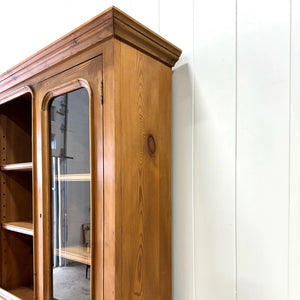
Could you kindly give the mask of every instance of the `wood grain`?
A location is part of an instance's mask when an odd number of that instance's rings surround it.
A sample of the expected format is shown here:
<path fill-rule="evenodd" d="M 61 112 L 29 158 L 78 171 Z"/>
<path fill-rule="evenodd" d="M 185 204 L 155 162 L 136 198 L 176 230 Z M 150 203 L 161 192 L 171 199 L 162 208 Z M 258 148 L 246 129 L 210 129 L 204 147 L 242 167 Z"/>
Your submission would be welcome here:
<path fill-rule="evenodd" d="M 38 226 L 43 228 L 39 233 L 39 242 L 42 246 L 43 251 L 38 253 L 38 265 L 39 272 L 37 275 L 39 282 L 43 281 L 43 285 L 39 285 L 39 289 L 36 293 L 45 300 L 52 298 L 52 270 L 51 257 L 52 223 L 51 212 L 52 210 L 50 185 L 51 187 L 51 178 L 49 162 L 50 161 L 49 128 L 49 104 L 52 99 L 49 95 L 57 96 L 61 93 L 65 93 L 78 88 L 78 83 L 84 83 L 85 88 L 87 81 L 89 86 L 90 102 L 91 166 L 91 208 L 92 212 L 91 219 L 91 251 L 91 292 L 93 299 L 102 299 L 103 295 L 103 188 L 103 142 L 101 121 L 102 117 L 101 94 L 93 92 L 98 90 L 101 85 L 102 75 L 102 55 L 95 58 L 41 82 L 35 88 L 39 90 L 40 100 L 38 104 L 42 111 L 41 118 L 37 120 L 42 133 L 39 142 L 40 148 L 35 151 L 42 155 L 41 164 L 43 170 L 49 170 L 46 172 L 40 171 L 44 179 L 39 183 L 42 189 L 43 205 L 39 204 L 40 213 L 43 217 Z"/>
<path fill-rule="evenodd" d="M 0 76 L 0 92 L 2 91 L 1 86 L 9 87 L 15 85 L 32 77 L 59 63 L 60 63 L 79 53 L 111 38 L 117 38 L 133 46 L 163 62 L 169 66 L 173 66 L 181 54 L 181 50 L 168 42 L 115 7 L 112 7 L 50 45 Z"/>
<path fill-rule="evenodd" d="M 120 132 L 116 119 L 119 115 L 119 102 L 115 100 L 120 92 L 119 87 L 118 75 L 119 70 L 115 67 L 116 57 L 120 54 L 117 50 L 119 43 L 113 41 L 109 41 L 104 49 L 103 62 L 103 81 L 104 85 L 103 94 L 104 98 L 103 113 L 103 130 L 104 142 L 103 140 L 104 150 L 103 158 L 104 182 L 103 190 L 104 196 L 104 275 L 104 299 L 121 299 L 121 249 L 122 245 L 120 241 L 121 232 L 120 195 L 120 176 L 121 172 L 119 162 L 119 152 L 116 150 Z"/>
<path fill-rule="evenodd" d="M 0 299 L 9 300 L 30 300 L 34 299 L 33 296 L 33 288 L 29 287 L 21 287 L 7 291 L 3 289 L 0 288 Z"/>
<path fill-rule="evenodd" d="M 121 237 L 117 242 L 121 243 L 121 282 L 122 296 L 126 299 L 172 299 L 171 284 L 171 170 L 171 100 L 170 94 L 171 70 L 163 64 L 132 48 L 124 43 L 119 43 L 120 55 L 118 60 L 120 71 L 116 80 L 120 85 L 117 101 L 120 101 L 120 115 L 116 122 L 120 124 L 117 128 L 121 130 L 119 134 L 121 141 L 117 144 L 119 155 L 120 170 L 127 170 L 120 173 L 120 215 L 122 232 Z"/>
<path fill-rule="evenodd" d="M 11 93 L 6 94 L 0 98 L 0 105 L 1 105 L 12 100 L 14 100 L 19 97 L 28 94 L 30 94 L 32 99 L 33 93 L 32 89 L 28 86 L 23 86 L 18 89 L 15 90 Z"/>
<path fill-rule="evenodd" d="M 6 172 L 2 174 L 2 186 L 5 186 L 5 196 L 3 195 L 2 208 L 3 212 L 2 217 L 2 222 L 28 221 L 32 221 L 32 176 L 31 172 Z"/>
<path fill-rule="evenodd" d="M 7 290 L 17 288 L 23 286 L 33 286 L 33 243 L 32 236 L 30 236 L 10 231 L 2 230 L 2 237 L 6 244 L 5 247 L 5 251 L 1 257 L 2 263 L 3 266 L 7 266 L 2 268 L 2 282 L 1 287 Z"/>
<path fill-rule="evenodd" d="M 1 164 L 5 164 L 25 162 L 32 161 L 31 134 L 31 101 L 27 101 L 31 99 L 31 93 L 27 93 L 17 98 L 13 101 L 10 101 L 0 106 L 0 119 L 1 145 L 5 139 L 5 146 L 7 149 L 5 157 L 1 157 Z"/>
<path fill-rule="evenodd" d="M 113 7 L 39 52 L 0 77 L 0 100 L 4 103 L 0 110 L 0 128 L 5 150 L 0 149 L 2 170 L 1 177 L 2 204 L 7 204 L 8 199 L 13 199 L 11 208 L 1 208 L 1 218 L 11 215 L 9 221 L 32 221 L 32 207 L 34 228 L 34 295 L 36 300 L 52 300 L 52 277 L 51 248 L 52 232 L 51 180 L 49 130 L 49 104 L 53 97 L 84 86 L 88 90 L 90 98 L 91 174 L 83 178 L 91 180 L 91 300 L 148 299 L 168 300 L 172 299 L 171 248 L 171 67 L 177 60 L 181 51 L 119 10 Z M 11 252 L 8 259 L 18 258 L 24 260 L 29 257 L 23 280 L 16 277 L 10 283 L 8 273 L 1 274 L 1 281 L 13 286 L 32 285 L 32 280 L 24 283 L 32 271 L 32 256 Z M 26 111 L 26 117 L 18 116 L 16 120 L 17 126 L 11 123 L 10 115 L 17 106 L 10 108 L 13 93 L 21 95 L 19 108 Z M 2 229 L 1 246 L 5 238 L 21 234 Z M 31 167 L 24 162 L 31 162 L 32 155 L 32 172 L 14 172 Z M 32 245 L 32 239 L 23 241 L 26 252 Z M 63 180 L 82 180 L 82 177 L 70 176 Z M 22 155 L 17 146 L 21 144 L 27 149 Z M 8 145 L 13 145 L 11 154 L 5 151 Z M 22 213 L 14 208 L 19 207 L 25 208 Z M 19 245 L 20 239 L 10 242 Z M 11 144 L 10 139 L 20 141 Z M 31 200 L 32 193 L 34 197 L 33 208 Z M 1 268 L 6 263 L 1 259 Z M 21 129 L 27 133 L 21 136 Z"/>
<path fill-rule="evenodd" d="M 32 213 L 32 146 L 31 142 L 32 136 L 32 123 L 31 110 L 32 90 L 26 86 L 24 88 L 18 89 L 1 99 L 0 113 L 1 155 L 1 220 L 2 226 L 0 234 L 1 238 L 1 286 L 6 289 L 17 288 L 24 285 L 33 285 L 33 245 L 32 234 L 33 236 Z M 31 222 L 28 229 L 28 223 L 23 222 Z M 16 171 L 27 171 L 25 172 L 14 172 Z"/>

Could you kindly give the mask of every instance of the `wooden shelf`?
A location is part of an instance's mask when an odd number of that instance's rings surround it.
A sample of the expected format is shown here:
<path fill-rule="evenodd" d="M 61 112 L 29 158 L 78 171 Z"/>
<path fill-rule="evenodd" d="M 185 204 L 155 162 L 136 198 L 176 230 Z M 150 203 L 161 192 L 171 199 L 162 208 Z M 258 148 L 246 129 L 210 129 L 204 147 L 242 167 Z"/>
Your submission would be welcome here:
<path fill-rule="evenodd" d="M 79 262 L 84 264 L 91 265 L 91 249 L 90 247 L 78 246 L 73 246 L 75 247 L 70 247 L 62 248 L 59 252 L 59 249 L 56 249 L 56 255 L 70 260 Z"/>
<path fill-rule="evenodd" d="M 6 290 L 0 288 L 0 297 L 4 297 L 4 299 L 11 300 L 32 300 L 34 299 L 34 295 L 33 288 L 29 287 L 20 287 L 10 290 L 6 291 Z"/>
<path fill-rule="evenodd" d="M 66 174 L 56 175 L 55 179 L 58 181 L 90 181 L 91 179 L 91 174 L 89 173 L 84 173 L 82 174 Z"/>
<path fill-rule="evenodd" d="M 33 166 L 32 162 L 25 162 L 23 163 L 10 164 L 2 165 L 1 167 L 1 171 L 32 171 L 32 166 Z"/>
<path fill-rule="evenodd" d="M 21 233 L 26 235 L 30 235 L 33 236 L 33 224 L 29 222 L 9 222 L 5 223 L 2 223 L 2 228 L 6 230 Z"/>

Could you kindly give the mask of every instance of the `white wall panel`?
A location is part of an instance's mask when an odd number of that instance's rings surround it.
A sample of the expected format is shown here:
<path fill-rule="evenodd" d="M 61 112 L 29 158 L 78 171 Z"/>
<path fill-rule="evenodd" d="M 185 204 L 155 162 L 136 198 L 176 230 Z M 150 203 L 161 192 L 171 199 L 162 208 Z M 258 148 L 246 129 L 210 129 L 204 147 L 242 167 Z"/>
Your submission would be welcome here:
<path fill-rule="evenodd" d="M 193 88 L 194 76 L 192 67 L 193 63 L 193 0 L 187 0 L 183 6 L 181 0 L 166 0 L 160 2 L 160 34 L 182 49 L 183 53 L 181 58 L 174 69 L 173 74 L 172 108 L 173 124 L 172 146 L 173 152 L 172 175 L 173 179 L 172 184 L 172 209 L 173 263 L 173 300 L 180 300 L 184 299 L 191 300 L 195 300 L 194 295 L 194 248 L 193 241 L 194 237 L 193 232 L 194 224 L 193 220 L 194 210 L 192 190 L 193 172 L 193 142 L 192 138 L 193 128 Z M 185 22 L 180 22 L 183 18 Z"/>
<path fill-rule="evenodd" d="M 300 217 L 300 83 L 299 85 L 300 79 L 300 1 L 292 1 L 291 37 L 291 158 L 291 174 L 290 181 L 291 186 L 290 201 L 290 253 L 289 268 L 290 288 L 289 292 L 290 296 L 289 300 L 296 300 L 300 299 Z"/>
<path fill-rule="evenodd" d="M 194 190 L 195 212 L 195 247 L 196 295 L 195 300 L 235 300 L 235 147 L 236 67 L 235 62 L 236 4 L 235 0 L 201 0 L 194 2 L 194 49 L 195 61 L 194 65 L 195 79 L 195 121 L 194 144 Z"/>
<path fill-rule="evenodd" d="M 289 1 L 281 0 L 274 1 L 268 0 L 238 0 L 237 27 L 237 97 L 238 101 L 237 120 L 237 234 L 237 300 L 287 300 L 288 290 L 288 217 L 289 195 L 289 38 L 289 17 L 290 11 Z"/>

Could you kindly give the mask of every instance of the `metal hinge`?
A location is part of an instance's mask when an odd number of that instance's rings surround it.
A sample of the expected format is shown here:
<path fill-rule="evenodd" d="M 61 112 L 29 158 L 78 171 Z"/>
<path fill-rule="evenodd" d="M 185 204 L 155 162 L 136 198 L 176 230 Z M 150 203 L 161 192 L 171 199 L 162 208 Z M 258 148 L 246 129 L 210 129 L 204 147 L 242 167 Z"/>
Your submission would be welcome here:
<path fill-rule="evenodd" d="M 103 80 L 101 80 L 101 103 L 103 106 Z"/>

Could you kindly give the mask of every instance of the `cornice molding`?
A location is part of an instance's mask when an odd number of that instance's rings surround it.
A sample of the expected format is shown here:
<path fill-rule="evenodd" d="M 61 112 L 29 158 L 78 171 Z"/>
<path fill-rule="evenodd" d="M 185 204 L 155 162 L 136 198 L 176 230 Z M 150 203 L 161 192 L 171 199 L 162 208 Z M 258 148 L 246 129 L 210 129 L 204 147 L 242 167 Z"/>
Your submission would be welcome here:
<path fill-rule="evenodd" d="M 109 39 L 114 38 L 118 39 L 138 49 L 171 67 L 175 64 L 181 54 L 181 50 L 141 24 L 120 10 L 115 7 L 111 7 L 99 15 L 82 25 L 48 46 L 1 75 L 0 76 L 0 90 L 3 90 L 3 86 L 13 81 L 14 85 L 30 78 L 68 58 L 72 57 L 78 53 L 98 45 Z"/>

